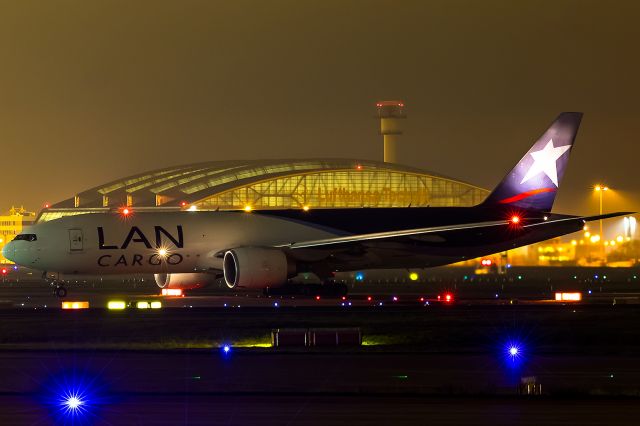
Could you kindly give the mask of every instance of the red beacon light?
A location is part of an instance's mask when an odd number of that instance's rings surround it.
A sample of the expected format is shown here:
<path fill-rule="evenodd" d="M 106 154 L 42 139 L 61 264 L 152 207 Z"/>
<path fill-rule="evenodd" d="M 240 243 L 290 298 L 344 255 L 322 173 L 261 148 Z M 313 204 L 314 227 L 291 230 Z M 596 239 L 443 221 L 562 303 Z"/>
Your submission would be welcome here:
<path fill-rule="evenodd" d="M 2 268 L 1 271 L 2 275 L 6 275 L 8 272 L 9 271 L 5 268 Z"/>
<path fill-rule="evenodd" d="M 493 263 L 494 262 L 490 259 L 482 259 L 481 261 L 481 265 L 484 266 L 491 266 Z"/>
<path fill-rule="evenodd" d="M 126 207 L 121 209 L 121 213 L 123 216 L 127 216 L 131 214 L 132 210 Z"/>
<path fill-rule="evenodd" d="M 516 215 L 512 215 L 510 219 L 511 224 L 516 225 L 520 224 L 521 220 L 520 216 Z"/>
<path fill-rule="evenodd" d="M 453 301 L 453 297 L 452 294 L 448 293 L 446 294 L 445 294 L 444 298 L 445 302 L 449 303 Z"/>

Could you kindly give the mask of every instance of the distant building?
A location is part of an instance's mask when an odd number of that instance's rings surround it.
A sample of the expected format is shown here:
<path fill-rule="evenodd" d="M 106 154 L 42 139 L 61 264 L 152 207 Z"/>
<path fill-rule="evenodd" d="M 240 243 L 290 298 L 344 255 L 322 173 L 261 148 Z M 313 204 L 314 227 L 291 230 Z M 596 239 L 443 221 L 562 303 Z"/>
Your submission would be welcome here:
<path fill-rule="evenodd" d="M 26 211 L 23 207 L 17 208 L 13 207 L 9 210 L 8 215 L 0 216 L 0 252 L 5 244 L 13 239 L 16 235 L 20 233 L 24 227 L 28 226 L 34 223 L 36 217 L 35 213 Z M 4 264 L 7 263 L 12 263 L 0 254 L 0 263 Z"/>
<path fill-rule="evenodd" d="M 364 160 L 342 159 L 302 159 L 298 160 L 268 160 L 220 161 L 169 167 L 122 178 L 81 192 L 42 210 L 37 221 L 48 221 L 64 216 L 108 211 L 127 206 L 143 210 L 186 210 L 301 209 L 377 207 L 473 206 L 482 202 L 488 194 L 487 190 L 465 182 L 416 168 L 396 164 Z"/>

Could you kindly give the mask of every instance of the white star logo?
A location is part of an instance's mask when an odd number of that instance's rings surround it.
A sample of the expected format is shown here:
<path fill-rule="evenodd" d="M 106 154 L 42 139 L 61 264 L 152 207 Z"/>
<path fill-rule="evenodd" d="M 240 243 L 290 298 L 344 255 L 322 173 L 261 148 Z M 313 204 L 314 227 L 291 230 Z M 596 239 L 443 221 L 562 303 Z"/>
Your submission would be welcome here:
<path fill-rule="evenodd" d="M 542 150 L 530 153 L 534 160 L 534 162 L 531 166 L 522 180 L 520 184 L 524 183 L 542 172 L 548 176 L 557 188 L 558 184 L 556 162 L 566 151 L 570 149 L 571 145 L 567 145 L 558 147 L 554 147 L 552 138 Z"/>

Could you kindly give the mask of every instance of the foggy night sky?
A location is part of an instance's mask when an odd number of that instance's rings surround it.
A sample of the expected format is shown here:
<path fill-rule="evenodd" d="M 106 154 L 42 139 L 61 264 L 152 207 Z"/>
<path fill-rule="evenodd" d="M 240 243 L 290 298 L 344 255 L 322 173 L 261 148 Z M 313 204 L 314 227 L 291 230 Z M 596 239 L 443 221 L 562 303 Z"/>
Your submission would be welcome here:
<path fill-rule="evenodd" d="M 38 210 L 44 202 L 56 202 L 106 181 L 161 167 L 208 160 L 321 157 L 382 159 L 382 140 L 374 117 L 376 100 L 404 99 L 409 116 L 400 151 L 401 162 L 490 188 L 515 164 L 560 111 L 583 111 L 585 115 L 554 210 L 569 213 L 597 213 L 597 202 L 589 187 L 602 180 L 617 191 L 607 195 L 606 209 L 640 209 L 640 145 L 640 1 L 378 1 L 270 1 L 0 1 L 0 143 L 2 147 L 2 211 L 15 204 Z"/>

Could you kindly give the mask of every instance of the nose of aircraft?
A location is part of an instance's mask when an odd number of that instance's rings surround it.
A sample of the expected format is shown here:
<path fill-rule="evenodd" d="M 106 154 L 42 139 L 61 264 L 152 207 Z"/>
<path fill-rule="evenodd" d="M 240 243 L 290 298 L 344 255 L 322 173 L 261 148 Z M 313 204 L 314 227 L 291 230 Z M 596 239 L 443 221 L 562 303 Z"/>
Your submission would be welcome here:
<path fill-rule="evenodd" d="M 13 255 L 15 254 L 16 250 L 12 243 L 8 242 L 3 248 L 2 246 L 2 257 L 3 255 L 5 259 L 8 259 L 13 262 Z"/>
<path fill-rule="evenodd" d="M 15 259 L 15 244 L 12 242 L 8 242 L 2 249 L 2 253 L 3 257 L 11 261 L 15 262 L 14 257 Z"/>

